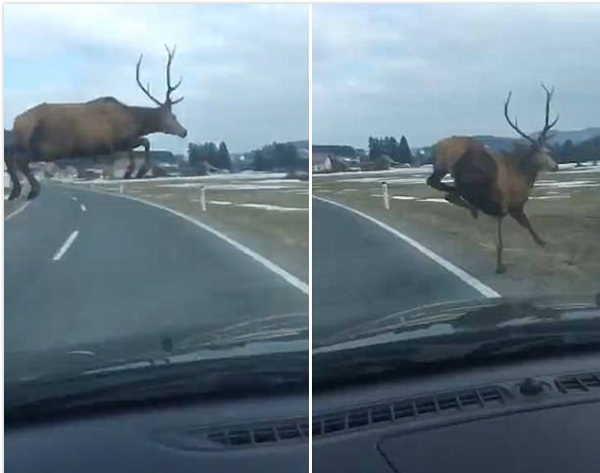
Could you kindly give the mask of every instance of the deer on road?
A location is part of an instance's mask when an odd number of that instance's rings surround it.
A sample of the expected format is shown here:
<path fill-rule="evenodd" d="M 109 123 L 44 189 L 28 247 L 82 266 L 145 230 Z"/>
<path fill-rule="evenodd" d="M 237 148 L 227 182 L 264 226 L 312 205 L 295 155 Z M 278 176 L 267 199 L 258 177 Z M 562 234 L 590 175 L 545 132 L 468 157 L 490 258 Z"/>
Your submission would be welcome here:
<path fill-rule="evenodd" d="M 480 211 L 497 219 L 496 272 L 501 274 L 507 270 L 502 260 L 503 247 L 502 224 L 504 217 L 508 214 L 521 226 L 527 230 L 538 245 L 544 246 L 544 242 L 535 231 L 524 211 L 524 207 L 539 173 L 543 171 L 556 171 L 558 167 L 546 146 L 549 131 L 557 124 L 558 116 L 551 122 L 549 121 L 550 107 L 554 89 L 550 90 L 542 83 L 546 95 L 544 128 L 535 139 L 519 129 L 517 122 L 510 119 L 508 109 L 512 94 L 510 91 L 504 105 L 504 116 L 510 127 L 526 140 L 527 146 L 518 146 L 510 153 L 499 153 L 468 137 L 449 137 L 437 143 L 433 174 L 427 179 L 427 184 L 436 189 L 446 192 L 446 200 L 470 211 L 473 218 L 477 218 Z M 454 186 L 440 182 L 449 172 L 454 180 Z"/>
<path fill-rule="evenodd" d="M 29 163 L 43 161 L 47 162 L 65 159 L 104 155 L 111 155 L 118 152 L 130 152 L 130 164 L 125 178 L 130 177 L 136 167 L 131 150 L 141 146 L 145 149 L 145 161 L 138 171 L 137 177 L 142 178 L 151 166 L 150 145 L 146 135 L 159 132 L 185 138 L 188 132 L 178 121 L 172 110 L 172 106 L 180 102 L 184 98 L 172 99 L 171 94 L 180 86 L 182 79 L 172 86 L 170 70 L 176 47 L 171 50 L 165 45 L 167 52 L 166 77 L 167 88 L 165 100 L 161 102 L 150 93 L 149 86 L 143 87 L 140 78 L 140 71 L 143 55 L 139 59 L 136 66 L 136 82 L 143 91 L 158 107 L 142 107 L 125 105 L 113 97 L 102 97 L 83 103 L 52 104 L 43 103 L 28 110 L 15 118 L 13 131 L 14 143 L 9 153 L 5 147 L 5 164 L 13 186 L 8 200 L 16 199 L 21 192 L 17 169 L 24 174 L 31 186 L 27 199 L 34 199 L 40 192 L 40 185 L 30 170 Z"/>

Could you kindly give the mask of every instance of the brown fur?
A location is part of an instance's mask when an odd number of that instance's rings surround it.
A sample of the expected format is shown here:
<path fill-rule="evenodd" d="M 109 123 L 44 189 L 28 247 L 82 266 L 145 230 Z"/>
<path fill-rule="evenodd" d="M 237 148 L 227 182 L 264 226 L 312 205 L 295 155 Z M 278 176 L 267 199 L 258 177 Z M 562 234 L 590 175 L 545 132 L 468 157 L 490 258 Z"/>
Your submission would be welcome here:
<path fill-rule="evenodd" d="M 528 199 L 530 190 L 540 170 L 531 165 L 531 152 L 522 151 L 518 154 L 504 154 L 485 147 L 482 143 L 468 137 L 451 137 L 440 141 L 436 146 L 436 154 L 434 166 L 434 175 L 451 174 L 455 182 L 455 190 L 460 194 L 474 194 L 467 189 L 474 185 L 481 188 L 483 180 L 486 184 L 487 194 L 478 197 L 478 202 L 489 201 L 489 207 L 497 207 L 500 211 L 491 213 L 481 209 L 485 213 L 496 216 L 507 214 L 510 208 L 522 207 Z"/>
<path fill-rule="evenodd" d="M 113 98 L 109 97 L 80 104 L 41 104 L 19 115 L 14 121 L 15 143 L 17 151 L 28 151 L 32 154 L 31 161 L 52 161 L 63 158 L 70 158 L 109 154 L 119 151 L 129 151 L 134 145 L 139 146 L 139 138 L 143 136 L 160 130 L 160 109 L 154 108 L 128 107 Z"/>
<path fill-rule="evenodd" d="M 508 214 L 527 230 L 539 245 L 544 244 L 531 226 L 524 212 L 524 207 L 529 197 L 530 190 L 534 183 L 540 170 L 533 160 L 536 149 L 530 147 L 509 155 L 497 152 L 486 147 L 472 138 L 464 137 L 452 137 L 440 141 L 435 147 L 436 153 L 433 173 L 427 180 L 428 185 L 447 192 L 446 199 L 451 203 L 470 210 L 474 218 L 477 218 L 479 210 L 490 216 L 499 217 L 497 263 L 497 273 L 505 270 L 502 260 L 501 219 Z M 447 173 L 452 175 L 455 185 L 451 186 L 440 182 Z"/>
<path fill-rule="evenodd" d="M 529 143 L 526 147 L 519 146 L 514 152 L 508 155 L 497 152 L 468 137 L 453 137 L 442 140 L 435 145 L 436 154 L 433 173 L 427 180 L 427 185 L 446 192 L 446 199 L 453 204 L 468 209 L 474 218 L 478 217 L 479 209 L 487 214 L 498 218 L 497 239 L 496 272 L 500 273 L 506 271 L 502 261 L 503 244 L 502 239 L 502 222 L 507 213 L 531 234 L 536 243 L 543 247 L 543 242 L 533 229 L 524 211 L 524 207 L 539 172 L 548 168 L 556 171 L 557 165 L 549 155 L 545 145 L 549 132 L 557 123 L 558 115 L 551 123 L 549 119 L 550 106 L 554 89 L 549 90 L 542 82 L 541 86 L 546 94 L 544 127 L 536 139 L 524 133 L 518 126 L 516 120 L 511 120 L 508 113 L 512 92 L 509 92 L 504 105 L 504 116 L 510 127 Z M 452 174 L 456 186 L 450 186 L 441 182 L 447 173 Z"/>
<path fill-rule="evenodd" d="M 103 97 L 83 103 L 59 104 L 42 103 L 28 110 L 17 117 L 14 122 L 14 145 L 9 153 L 5 153 L 5 163 L 13 185 L 9 200 L 20 196 L 21 189 L 16 170 L 20 170 L 27 178 L 31 186 L 28 198 L 34 198 L 39 194 L 40 186 L 29 168 L 29 163 L 37 161 L 51 161 L 102 155 L 111 155 L 117 152 L 131 151 L 137 147 L 144 146 L 146 159 L 143 166 L 139 169 L 137 177 L 142 177 L 151 166 L 149 149 L 151 145 L 145 136 L 152 133 L 159 132 L 185 137 L 188 131 L 180 125 L 172 111 L 172 105 L 180 102 L 184 97 L 172 101 L 171 94 L 180 84 L 181 80 L 173 87 L 170 82 L 170 67 L 175 51 L 166 48 L 168 53 L 167 70 L 167 89 L 165 101 L 161 102 L 150 94 L 148 88 L 141 85 L 140 76 L 141 56 L 136 67 L 136 81 L 142 90 L 158 107 L 153 108 L 128 106 L 111 97 Z M 134 169 L 133 155 L 130 154 L 130 167 L 125 177 L 130 176 Z"/>

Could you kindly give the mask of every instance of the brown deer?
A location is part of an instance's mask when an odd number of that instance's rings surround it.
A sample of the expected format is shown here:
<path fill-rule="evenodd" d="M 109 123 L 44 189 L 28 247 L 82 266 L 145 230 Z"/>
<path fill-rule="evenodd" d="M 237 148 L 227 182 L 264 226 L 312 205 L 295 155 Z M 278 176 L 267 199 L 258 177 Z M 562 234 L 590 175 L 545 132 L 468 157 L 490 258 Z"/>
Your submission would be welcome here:
<path fill-rule="evenodd" d="M 136 82 L 142 90 L 157 106 L 156 108 L 131 106 L 126 105 L 111 97 L 103 97 L 83 103 L 63 104 L 54 104 L 42 103 L 17 116 L 14 122 L 14 143 L 10 153 L 5 153 L 5 163 L 13 185 L 9 200 L 17 198 L 22 191 L 16 170 L 21 171 L 30 183 L 31 189 L 27 199 L 34 199 L 40 193 L 40 186 L 29 168 L 29 162 L 50 161 L 104 155 L 111 155 L 118 152 L 129 152 L 130 164 L 127 171 L 126 178 L 130 177 L 135 168 L 135 164 L 132 150 L 143 145 L 145 152 L 145 160 L 137 174 L 137 178 L 142 178 L 151 166 L 150 145 L 146 135 L 159 132 L 185 138 L 188 131 L 180 124 L 172 111 L 172 106 L 180 102 L 184 97 L 173 100 L 170 95 L 180 86 L 182 78 L 172 87 L 170 72 L 172 61 L 176 51 L 176 47 L 171 50 L 165 45 L 167 51 L 166 78 L 167 85 L 165 101 L 161 102 L 150 93 L 149 86 L 144 87 L 140 80 L 140 71 L 143 55 L 139 58 L 136 67 Z"/>
<path fill-rule="evenodd" d="M 504 105 L 504 114 L 509 126 L 528 142 L 526 146 L 517 146 L 513 152 L 506 154 L 497 152 L 468 137 L 451 137 L 437 143 L 433 174 L 427 179 L 427 184 L 436 189 L 447 192 L 446 198 L 449 202 L 469 210 L 475 219 L 480 211 L 497 218 L 496 273 L 505 273 L 506 268 L 502 261 L 503 244 L 502 237 L 502 221 L 508 213 L 519 225 L 528 230 L 537 244 L 543 246 L 544 242 L 533 229 L 524 211 L 524 207 L 539 173 L 543 171 L 555 171 L 559 167 L 551 157 L 545 142 L 549 139 L 548 133 L 558 121 L 558 116 L 549 123 L 550 105 L 554 91 L 542 84 L 546 96 L 544 128 L 535 139 L 518 129 L 517 119 L 513 123 L 507 113 L 512 94 L 510 91 Z M 440 182 L 449 172 L 454 180 L 454 186 Z"/>

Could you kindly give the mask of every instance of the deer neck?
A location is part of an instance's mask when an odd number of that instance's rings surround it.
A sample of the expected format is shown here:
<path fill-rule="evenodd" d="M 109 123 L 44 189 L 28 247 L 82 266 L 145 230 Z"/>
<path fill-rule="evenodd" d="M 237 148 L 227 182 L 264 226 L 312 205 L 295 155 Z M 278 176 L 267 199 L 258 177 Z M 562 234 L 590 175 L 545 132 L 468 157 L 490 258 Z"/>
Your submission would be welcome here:
<path fill-rule="evenodd" d="M 142 136 L 158 132 L 161 128 L 160 119 L 160 108 L 142 107 L 131 107 L 132 114 L 137 127 L 137 131 L 140 136 Z"/>
<path fill-rule="evenodd" d="M 519 171 L 525 180 L 529 187 L 533 186 L 537 178 L 539 171 L 532 161 L 530 157 L 524 157 L 519 160 L 518 165 Z"/>

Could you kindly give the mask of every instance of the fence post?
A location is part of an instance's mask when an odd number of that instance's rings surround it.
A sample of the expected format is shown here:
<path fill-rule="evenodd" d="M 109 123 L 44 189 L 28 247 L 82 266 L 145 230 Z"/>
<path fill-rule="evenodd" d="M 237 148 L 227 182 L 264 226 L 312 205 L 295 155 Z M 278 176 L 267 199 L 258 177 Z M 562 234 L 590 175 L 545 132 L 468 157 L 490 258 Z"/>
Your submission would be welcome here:
<path fill-rule="evenodd" d="M 389 210 L 390 208 L 388 186 L 387 182 L 383 181 L 382 181 L 381 185 L 382 185 L 383 202 L 385 210 Z"/>
<path fill-rule="evenodd" d="M 200 190 L 201 210 L 204 212 L 206 212 L 206 198 L 205 187 L 201 185 Z"/>

